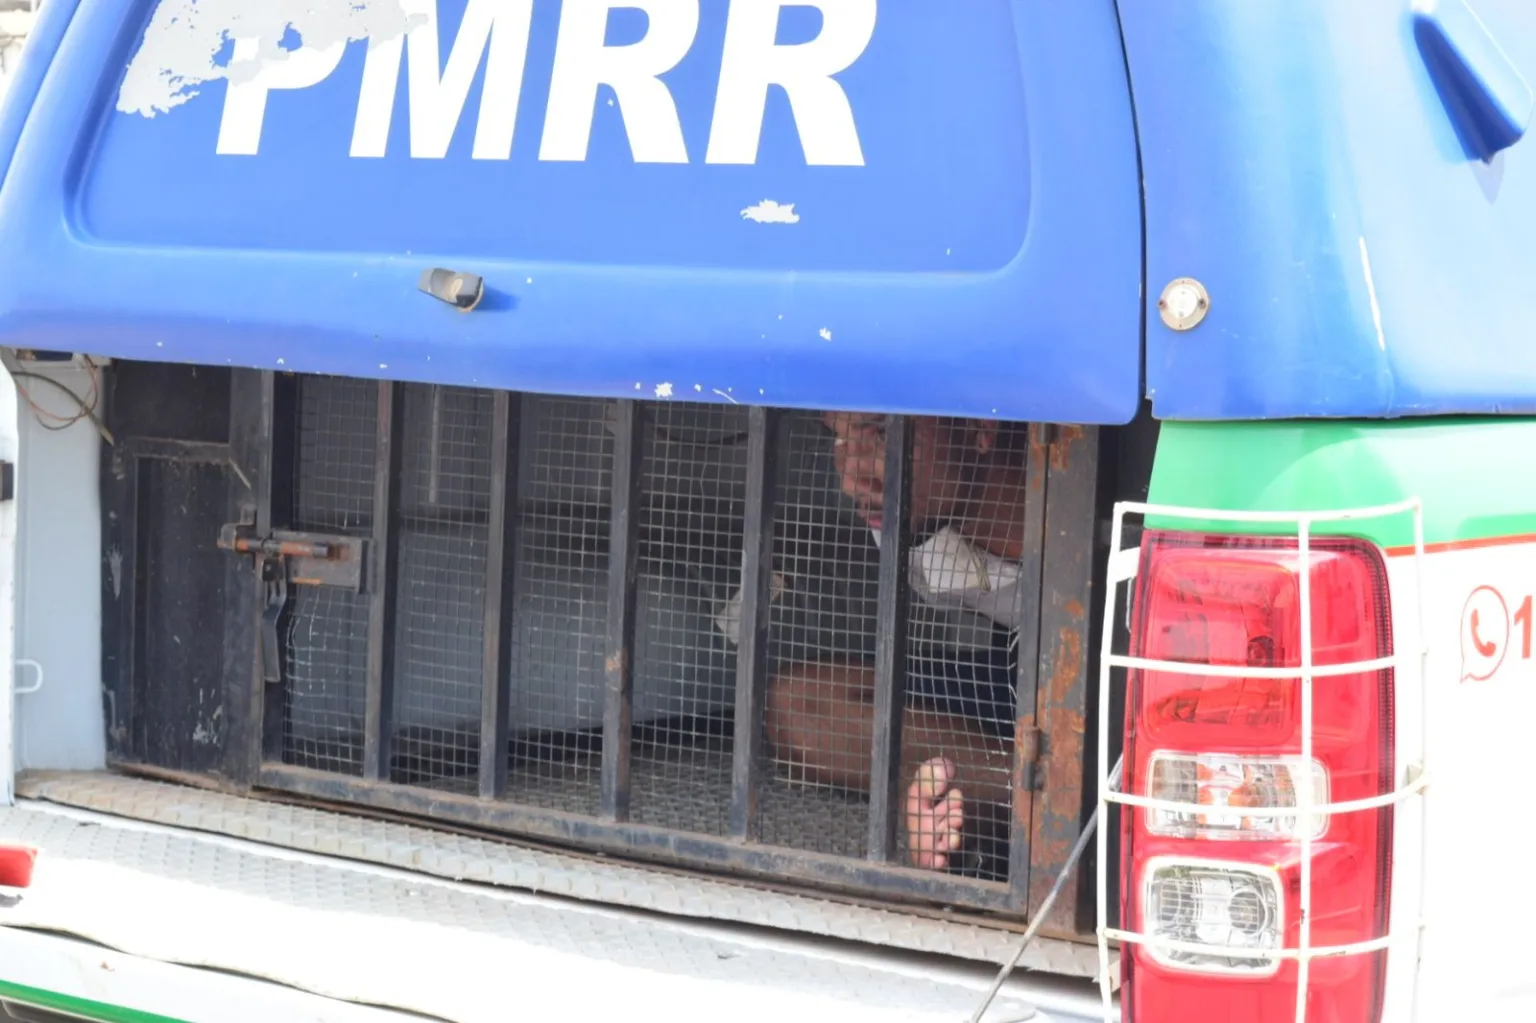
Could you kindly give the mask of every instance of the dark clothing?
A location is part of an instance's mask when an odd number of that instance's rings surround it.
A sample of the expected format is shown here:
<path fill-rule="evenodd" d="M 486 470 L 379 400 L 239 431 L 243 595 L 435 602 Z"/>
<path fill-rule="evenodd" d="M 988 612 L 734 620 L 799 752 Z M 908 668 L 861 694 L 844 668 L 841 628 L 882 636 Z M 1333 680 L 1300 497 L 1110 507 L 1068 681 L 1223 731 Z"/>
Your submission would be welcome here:
<path fill-rule="evenodd" d="M 929 645 L 915 646 L 909 649 L 906 688 L 912 701 L 931 710 L 949 713 L 975 720 L 1000 736 L 1012 736 L 1017 712 L 1016 690 L 1017 658 L 1010 630 L 998 625 L 993 631 L 993 646 L 982 652 Z"/>

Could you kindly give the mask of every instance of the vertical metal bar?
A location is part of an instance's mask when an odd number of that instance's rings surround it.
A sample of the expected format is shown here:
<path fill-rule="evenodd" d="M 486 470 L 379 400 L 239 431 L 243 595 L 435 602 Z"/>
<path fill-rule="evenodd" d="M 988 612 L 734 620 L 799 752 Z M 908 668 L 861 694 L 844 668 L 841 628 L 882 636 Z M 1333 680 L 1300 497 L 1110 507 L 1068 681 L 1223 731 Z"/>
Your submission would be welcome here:
<path fill-rule="evenodd" d="M 637 402 L 626 400 L 618 402 L 614 431 L 609 554 L 609 595 L 604 675 L 605 701 L 601 781 L 601 813 L 609 821 L 629 820 L 632 728 L 632 694 L 638 564 L 638 530 L 641 510 L 642 408 Z"/>
<path fill-rule="evenodd" d="M 260 413 L 264 445 L 265 480 L 259 480 L 256 522 L 257 535 L 266 536 L 274 529 L 293 524 L 296 514 L 297 465 L 299 456 L 300 380 L 289 374 L 263 373 Z M 262 678 L 258 664 L 258 680 L 261 692 L 261 759 L 279 761 L 283 758 L 286 726 L 286 694 L 282 685 L 267 685 Z M 258 571 L 256 583 L 259 616 L 264 595 L 264 587 Z"/>
<path fill-rule="evenodd" d="M 906 697 L 906 637 L 909 605 L 908 546 L 910 512 L 911 440 L 907 420 L 900 416 L 889 416 L 886 423 L 885 458 L 877 607 L 874 710 L 869 801 L 868 859 L 881 862 L 891 861 L 896 847 L 896 832 L 901 805 L 901 739 Z"/>
<path fill-rule="evenodd" d="M 769 665 L 768 650 L 771 615 L 771 584 L 773 573 L 773 530 L 776 495 L 778 411 L 755 405 L 748 412 L 747 472 L 742 561 L 742 599 L 737 650 L 735 736 L 732 780 L 731 835 L 754 842 L 761 837 L 757 803 L 763 767 L 764 729 Z"/>
<path fill-rule="evenodd" d="M 123 446 L 102 446 L 102 488 L 104 500 L 103 532 L 104 550 L 118 555 L 103 560 L 103 577 L 106 599 L 103 626 L 103 677 L 107 698 L 107 737 L 109 754 L 118 759 L 137 760 L 144 758 L 136 705 L 142 655 L 138 617 L 142 602 L 140 542 L 141 460 Z"/>
<path fill-rule="evenodd" d="M 1113 625 L 1116 617 L 1116 604 L 1122 580 L 1117 573 L 1106 573 L 1107 580 L 1099 654 L 1097 726 L 1097 745 L 1095 789 L 1098 821 L 1095 838 L 1095 935 L 1098 952 L 1100 993 L 1104 1021 L 1112 1020 L 1113 990 L 1108 939 L 1109 918 L 1110 832 L 1114 823 L 1109 798 L 1113 774 L 1108 763 L 1107 751 L 1110 747 L 1110 704 L 1112 673 L 1109 657 L 1115 646 Z M 1125 538 L 1125 510 L 1117 504 L 1112 511 L 1110 544 L 1107 552 L 1111 559 L 1119 556 Z"/>
<path fill-rule="evenodd" d="M 1092 613 L 1098 526 L 1099 436 L 1093 427 L 1056 426 L 1048 455 L 1040 633 L 1039 682 L 1037 712 L 1044 754 L 1040 757 L 1041 783 L 1033 801 L 1034 825 L 1030 839 L 1029 915 L 1036 914 L 1080 835 L 1085 813 L 1085 729 L 1088 700 L 1088 654 L 1094 637 Z M 1051 932 L 1074 933 L 1080 895 L 1058 901 L 1042 924 Z"/>
<path fill-rule="evenodd" d="M 260 664 L 259 622 L 264 599 L 259 567 L 252 558 L 229 556 L 226 560 L 225 655 L 226 718 L 229 740 L 225 770 L 232 779 L 244 785 L 254 784 L 263 755 L 265 730 L 268 725 L 268 688 L 264 681 Z M 273 463 L 274 451 L 272 427 L 274 388 L 272 373 L 253 370 L 234 370 L 230 378 L 229 456 L 231 471 L 227 474 L 230 491 L 228 521 L 243 523 L 264 536 L 272 520 Z M 281 701 L 269 717 L 281 727 Z"/>
<path fill-rule="evenodd" d="M 131 668 L 131 683 L 128 707 L 132 748 L 136 757 L 147 760 L 152 756 L 149 743 L 150 723 L 145 696 L 148 672 L 147 653 L 149 624 L 143 612 L 148 606 L 149 579 L 151 566 L 149 562 L 146 524 L 152 519 L 148 505 L 149 480 L 148 473 L 149 460 L 139 457 L 130 450 L 125 453 L 132 481 L 132 508 L 129 519 L 131 557 L 125 556 L 125 572 L 131 569 L 132 574 L 126 576 L 126 588 L 135 607 Z"/>
<path fill-rule="evenodd" d="M 396 602 L 394 586 L 398 556 L 396 485 L 400 467 L 403 431 L 404 389 L 400 384 L 381 382 L 378 390 L 372 528 L 370 559 L 363 774 L 366 780 L 387 780 L 392 765 L 394 625 Z"/>
<path fill-rule="evenodd" d="M 508 762 L 508 713 L 511 691 L 514 579 L 517 545 L 517 456 L 520 419 L 520 396 L 498 390 L 493 397 L 487 564 L 484 610 L 481 736 L 478 783 L 481 798 L 502 799 L 506 793 Z"/>
<path fill-rule="evenodd" d="M 435 510 L 440 506 L 444 388 L 435 385 L 431 390 L 429 450 L 428 459 L 428 486 L 427 505 Z"/>
<path fill-rule="evenodd" d="M 1036 774 L 1040 750 L 1037 711 L 1039 672 L 1041 584 L 1044 556 L 1044 531 L 1048 470 L 1048 427 L 1035 423 L 1029 427 L 1025 482 L 1025 507 L 1023 553 L 1020 560 L 1019 613 L 1016 635 L 1016 714 L 1008 879 L 1014 904 L 1023 909 L 1029 901 L 1030 834 L 1033 826 L 1034 792 L 1038 781 Z"/>
<path fill-rule="evenodd" d="M 102 559 L 102 678 L 106 707 L 107 752 L 111 758 L 138 759 L 133 737 L 134 695 L 137 655 L 137 611 L 139 603 L 134 581 L 137 574 L 138 459 L 120 445 L 101 445 L 97 479 L 102 501 L 101 529 Z M 102 417 L 112 430 L 121 432 L 117 395 L 118 369 L 110 365 L 101 370 Z M 14 716 L 17 711 L 8 701 L 6 711 Z M 10 732 L 5 732 L 5 747 L 10 750 Z"/>

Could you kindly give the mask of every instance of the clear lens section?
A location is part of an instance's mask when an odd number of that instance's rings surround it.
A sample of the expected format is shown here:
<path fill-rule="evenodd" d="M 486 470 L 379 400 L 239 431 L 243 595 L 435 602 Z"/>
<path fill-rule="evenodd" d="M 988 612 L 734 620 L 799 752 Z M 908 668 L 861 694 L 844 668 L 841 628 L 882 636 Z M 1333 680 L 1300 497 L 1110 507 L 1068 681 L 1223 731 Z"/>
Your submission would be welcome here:
<path fill-rule="evenodd" d="M 1210 952 L 1176 951 L 1149 944 L 1146 949 L 1158 964 L 1181 969 L 1266 976 L 1278 971 L 1279 959 L 1239 957 L 1220 954 L 1219 949 L 1262 951 L 1281 949 L 1283 936 L 1282 895 L 1278 875 L 1268 871 L 1167 862 L 1153 863 L 1147 874 L 1143 908 L 1144 930 L 1152 937 L 1185 943 L 1213 946 Z"/>
<path fill-rule="evenodd" d="M 1148 827 L 1153 834 L 1169 837 L 1249 840 L 1298 839 L 1302 836 L 1297 815 L 1256 815 L 1246 812 L 1256 808 L 1295 808 L 1299 787 L 1310 785 L 1312 805 L 1327 804 L 1329 779 L 1321 764 L 1296 757 L 1252 757 L 1218 754 L 1195 755 L 1155 752 L 1150 761 L 1148 796 L 1154 799 L 1198 805 L 1201 811 L 1148 810 Z M 1327 816 L 1313 816 L 1312 839 L 1321 838 L 1328 826 Z"/>

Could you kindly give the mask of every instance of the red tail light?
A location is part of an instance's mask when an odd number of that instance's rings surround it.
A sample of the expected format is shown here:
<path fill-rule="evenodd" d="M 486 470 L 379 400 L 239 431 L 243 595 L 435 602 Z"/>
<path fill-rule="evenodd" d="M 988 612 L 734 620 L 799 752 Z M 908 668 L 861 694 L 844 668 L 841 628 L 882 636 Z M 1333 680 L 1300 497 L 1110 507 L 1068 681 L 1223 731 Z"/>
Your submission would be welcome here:
<path fill-rule="evenodd" d="M 1290 1022 L 1296 1018 L 1298 963 L 1241 955 L 1300 945 L 1302 831 L 1298 817 L 1252 813 L 1253 808 L 1295 807 L 1304 786 L 1315 804 L 1363 800 L 1391 792 L 1394 771 L 1392 674 L 1389 668 L 1314 678 L 1311 758 L 1303 758 L 1301 681 L 1245 675 L 1244 668 L 1298 668 L 1302 663 L 1300 555 L 1295 540 L 1150 532 L 1144 536 L 1131 647 L 1135 658 L 1232 668 L 1231 674 L 1199 675 L 1152 669 L 1131 671 L 1126 714 L 1125 792 L 1199 806 L 1199 813 L 1127 807 L 1123 817 L 1122 916 L 1124 930 L 1193 945 L 1222 947 L 1235 955 L 1134 945 L 1124 949 L 1122 994 L 1131 1023 Z M 1387 933 L 1393 810 L 1386 806 L 1314 819 L 1311 830 L 1311 948 L 1345 946 L 1382 937 Z M 1309 551 L 1313 664 L 1319 667 L 1377 661 L 1392 654 L 1385 566 L 1376 547 L 1354 540 L 1316 539 Z M 1305 1017 L 1311 1023 L 1374 1023 L 1380 1018 L 1386 951 L 1311 960 Z"/>
<path fill-rule="evenodd" d="M 30 886 L 37 853 L 35 849 L 28 847 L 8 845 L 0 845 L 0 887 L 22 889 Z"/>

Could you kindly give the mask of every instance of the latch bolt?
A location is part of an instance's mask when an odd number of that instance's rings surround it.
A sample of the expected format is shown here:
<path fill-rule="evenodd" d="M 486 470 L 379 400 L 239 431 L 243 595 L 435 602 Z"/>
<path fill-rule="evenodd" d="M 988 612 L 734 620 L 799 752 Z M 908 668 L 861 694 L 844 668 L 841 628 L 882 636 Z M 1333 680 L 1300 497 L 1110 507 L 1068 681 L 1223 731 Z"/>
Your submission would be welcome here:
<path fill-rule="evenodd" d="M 331 586 L 361 592 L 365 542 L 360 538 L 273 530 L 269 536 L 258 536 L 250 523 L 231 523 L 222 527 L 217 543 L 219 549 L 254 558 L 262 586 L 261 635 L 260 649 L 263 677 L 267 683 L 281 683 L 282 655 L 279 627 L 288 601 L 289 586 Z"/>

